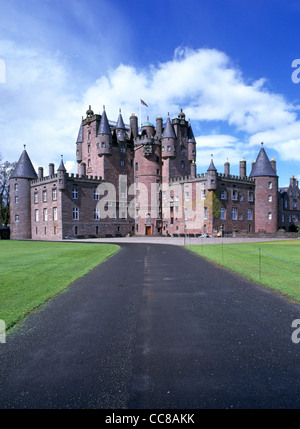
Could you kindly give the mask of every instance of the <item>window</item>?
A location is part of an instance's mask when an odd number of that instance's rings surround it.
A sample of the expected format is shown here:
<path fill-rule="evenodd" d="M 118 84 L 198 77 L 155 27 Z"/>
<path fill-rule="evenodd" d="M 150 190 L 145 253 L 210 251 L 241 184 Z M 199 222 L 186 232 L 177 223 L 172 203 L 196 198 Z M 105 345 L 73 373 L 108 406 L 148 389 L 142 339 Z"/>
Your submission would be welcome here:
<path fill-rule="evenodd" d="M 289 215 L 289 223 L 293 222 L 292 221 L 292 217 L 293 216 Z"/>
<path fill-rule="evenodd" d="M 88 145 L 88 153 L 89 155 L 91 151 L 91 147 L 89 143 Z"/>
<path fill-rule="evenodd" d="M 247 212 L 247 220 L 252 220 L 253 214 L 253 210 L 252 209 L 248 209 Z"/>
<path fill-rule="evenodd" d="M 282 222 L 285 222 L 285 216 L 286 215 L 282 214 Z"/>
<path fill-rule="evenodd" d="M 186 191 L 185 194 L 185 201 L 189 201 L 190 200 L 189 196 L 189 192 Z"/>
<path fill-rule="evenodd" d="M 105 142 L 101 142 L 101 148 L 105 148 L 106 146 Z"/>
<path fill-rule="evenodd" d="M 201 195 L 202 199 L 205 199 L 206 197 L 206 190 L 205 189 L 201 191 Z"/>
<path fill-rule="evenodd" d="M 15 203 L 18 203 L 19 202 L 18 197 L 19 196 L 15 196 Z"/>
<path fill-rule="evenodd" d="M 181 167 L 182 169 L 185 168 L 185 164 L 184 161 L 181 161 Z"/>
<path fill-rule="evenodd" d="M 268 214 L 268 219 L 271 220 L 272 218 L 272 214 L 270 211 Z"/>
<path fill-rule="evenodd" d="M 100 215 L 99 210 L 100 209 L 96 208 L 94 210 L 94 220 L 99 220 L 100 219 Z"/>
<path fill-rule="evenodd" d="M 99 200 L 99 196 L 97 192 L 97 189 L 95 189 L 94 192 L 94 200 Z"/>
<path fill-rule="evenodd" d="M 173 225 L 174 223 L 174 219 L 172 216 L 170 219 L 170 225 Z"/>
<path fill-rule="evenodd" d="M 123 159 L 122 158 L 120 163 L 122 167 L 123 166 L 125 165 L 125 160 Z"/>
<path fill-rule="evenodd" d="M 138 163 L 135 163 L 135 171 L 138 171 Z"/>
<path fill-rule="evenodd" d="M 125 153 L 125 149 L 124 145 L 121 145 L 120 147 L 120 151 L 121 153 Z"/>
<path fill-rule="evenodd" d="M 38 192 L 35 192 L 34 195 L 34 203 L 38 203 Z"/>
<path fill-rule="evenodd" d="M 15 222 L 18 223 L 19 221 L 19 215 L 15 215 Z"/>
<path fill-rule="evenodd" d="M 221 195 L 220 196 L 222 200 L 225 200 L 226 198 L 226 190 L 224 189 L 221 190 Z"/>
<path fill-rule="evenodd" d="M 73 220 L 79 220 L 79 209 L 76 207 L 74 207 L 73 210 Z"/>
<path fill-rule="evenodd" d="M 46 202 L 47 200 L 47 192 L 45 189 L 43 192 L 43 202 Z"/>
<path fill-rule="evenodd" d="M 78 190 L 74 188 L 73 187 L 72 194 L 73 199 L 78 199 Z"/>
<path fill-rule="evenodd" d="M 54 235 L 56 235 L 56 234 L 57 229 L 55 225 L 54 227 Z"/>
<path fill-rule="evenodd" d="M 244 219 L 243 218 L 242 214 L 239 214 L 239 219 L 240 221 Z"/>
<path fill-rule="evenodd" d="M 207 207 L 204 207 L 204 219 L 207 219 Z"/>
<path fill-rule="evenodd" d="M 52 200 L 55 201 L 57 200 L 57 189 L 55 188 L 53 189 L 52 190 Z"/>
<path fill-rule="evenodd" d="M 37 208 L 35 211 L 35 222 L 38 222 L 39 220 L 39 211 Z"/>
<path fill-rule="evenodd" d="M 47 208 L 44 208 L 43 211 L 43 219 L 44 221 L 48 221 L 48 212 Z"/>
<path fill-rule="evenodd" d="M 17 191 L 18 191 L 18 186 L 17 182 L 14 186 L 14 190 Z"/>
<path fill-rule="evenodd" d="M 167 151 L 171 151 L 171 146 L 167 146 Z"/>
<path fill-rule="evenodd" d="M 54 207 L 53 210 L 53 220 L 56 221 L 57 221 L 58 217 L 57 207 Z"/>
<path fill-rule="evenodd" d="M 272 202 L 272 195 L 268 195 L 268 202 Z"/>
<path fill-rule="evenodd" d="M 225 215 L 226 211 L 225 213 L 225 208 L 222 207 L 220 210 L 220 219 L 225 220 Z"/>
<path fill-rule="evenodd" d="M 253 200 L 253 192 L 251 191 L 249 191 L 248 200 L 249 202 L 253 202 L 254 198 Z"/>
<path fill-rule="evenodd" d="M 232 208 L 232 220 L 237 220 L 237 208 Z"/>
<path fill-rule="evenodd" d="M 293 199 L 293 209 L 297 208 L 297 200 L 295 199 Z"/>
<path fill-rule="evenodd" d="M 268 182 L 268 189 L 272 189 L 272 182 Z"/>
<path fill-rule="evenodd" d="M 243 195 L 241 195 L 240 194 L 239 199 L 240 202 L 243 201 Z"/>
<path fill-rule="evenodd" d="M 284 208 L 288 208 L 288 202 L 286 198 L 284 201 Z"/>
<path fill-rule="evenodd" d="M 232 193 L 232 200 L 237 201 L 238 197 L 238 192 L 235 190 L 233 190 Z"/>

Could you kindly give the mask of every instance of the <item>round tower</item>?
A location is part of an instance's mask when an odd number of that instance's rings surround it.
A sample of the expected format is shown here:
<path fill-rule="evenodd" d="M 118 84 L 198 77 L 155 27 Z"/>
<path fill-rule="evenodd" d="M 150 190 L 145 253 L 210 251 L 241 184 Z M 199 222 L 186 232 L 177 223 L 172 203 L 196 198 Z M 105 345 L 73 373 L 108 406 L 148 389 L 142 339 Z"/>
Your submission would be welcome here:
<path fill-rule="evenodd" d="M 107 117 L 105 109 L 105 106 L 103 106 L 103 112 L 102 114 L 100 123 L 97 134 L 97 146 L 98 156 L 108 155 L 112 155 L 112 136 L 111 131 Z"/>
<path fill-rule="evenodd" d="M 256 160 L 252 167 L 252 170 L 249 176 L 255 179 L 255 232 L 263 231 L 269 233 L 276 233 L 278 229 L 278 177 L 264 149 L 263 144 Z"/>
<path fill-rule="evenodd" d="M 162 151 L 162 158 L 166 159 L 175 157 L 175 144 L 176 136 L 174 131 L 173 126 L 170 120 L 170 117 L 168 116 L 164 130 L 161 137 Z"/>
<path fill-rule="evenodd" d="M 209 191 L 213 191 L 217 189 L 217 170 L 214 165 L 213 160 L 213 156 L 212 156 L 210 165 L 208 168 L 206 176 L 207 178 L 207 190 Z"/>
<path fill-rule="evenodd" d="M 195 163 L 196 157 L 196 140 L 195 140 L 191 125 L 189 120 L 188 127 L 188 158 L 189 162 L 194 163 Z"/>
<path fill-rule="evenodd" d="M 59 167 L 57 170 L 58 184 L 57 188 L 61 191 L 66 189 L 67 185 L 66 180 L 67 182 L 67 176 L 65 167 L 63 161 L 63 155 L 61 155 L 61 162 Z"/>
<path fill-rule="evenodd" d="M 10 235 L 11 239 L 32 239 L 31 224 L 31 191 L 30 182 L 38 177 L 24 146 L 24 150 L 10 178 Z"/>
<path fill-rule="evenodd" d="M 143 124 L 142 128 L 145 132 L 135 140 L 135 156 L 134 179 L 137 187 L 136 226 L 136 235 L 156 235 L 161 234 L 161 208 L 160 195 L 161 173 L 161 152 L 160 141 L 153 136 L 154 127 L 147 122 Z"/>

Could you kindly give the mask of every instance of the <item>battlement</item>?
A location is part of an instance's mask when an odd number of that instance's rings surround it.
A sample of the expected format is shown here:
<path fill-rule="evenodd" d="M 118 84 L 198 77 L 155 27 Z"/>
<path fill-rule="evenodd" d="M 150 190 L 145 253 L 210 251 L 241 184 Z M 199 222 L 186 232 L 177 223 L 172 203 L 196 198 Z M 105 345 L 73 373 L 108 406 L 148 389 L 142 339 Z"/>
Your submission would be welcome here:
<path fill-rule="evenodd" d="M 200 180 L 198 179 L 205 180 L 206 180 L 208 176 L 207 173 L 200 173 L 195 176 L 189 175 L 191 176 L 182 176 L 178 177 L 170 178 L 169 184 L 178 183 L 185 183 L 193 181 L 194 182 Z M 217 173 L 217 178 L 224 179 L 228 181 L 240 183 L 254 184 L 255 182 L 254 178 L 250 177 L 243 177 L 235 175 L 228 175 L 221 173 Z"/>
<path fill-rule="evenodd" d="M 85 182 L 96 182 L 103 181 L 101 176 L 94 176 L 82 175 L 71 173 L 66 173 L 65 176 L 67 180 Z M 32 186 L 45 185 L 45 184 L 58 181 L 58 176 L 59 175 L 55 174 L 50 176 L 46 176 L 42 178 L 38 178 L 30 181 L 30 185 Z"/>

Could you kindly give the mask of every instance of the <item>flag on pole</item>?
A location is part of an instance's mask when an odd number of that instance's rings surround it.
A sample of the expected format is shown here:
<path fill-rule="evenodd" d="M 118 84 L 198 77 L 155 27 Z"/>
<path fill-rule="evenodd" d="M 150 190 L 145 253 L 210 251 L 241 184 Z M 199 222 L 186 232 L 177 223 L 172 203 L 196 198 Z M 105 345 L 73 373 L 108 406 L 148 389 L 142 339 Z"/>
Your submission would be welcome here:
<path fill-rule="evenodd" d="M 147 108 L 148 106 L 141 98 L 140 100 L 141 104 L 145 105 Z"/>

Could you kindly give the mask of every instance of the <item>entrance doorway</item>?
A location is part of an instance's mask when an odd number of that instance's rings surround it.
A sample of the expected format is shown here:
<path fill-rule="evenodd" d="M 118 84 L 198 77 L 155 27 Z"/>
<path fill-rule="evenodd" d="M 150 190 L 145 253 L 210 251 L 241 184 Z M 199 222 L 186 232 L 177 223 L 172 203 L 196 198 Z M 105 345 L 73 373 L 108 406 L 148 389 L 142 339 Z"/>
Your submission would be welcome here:
<path fill-rule="evenodd" d="M 146 235 L 149 236 L 151 235 L 151 226 L 146 226 Z"/>

